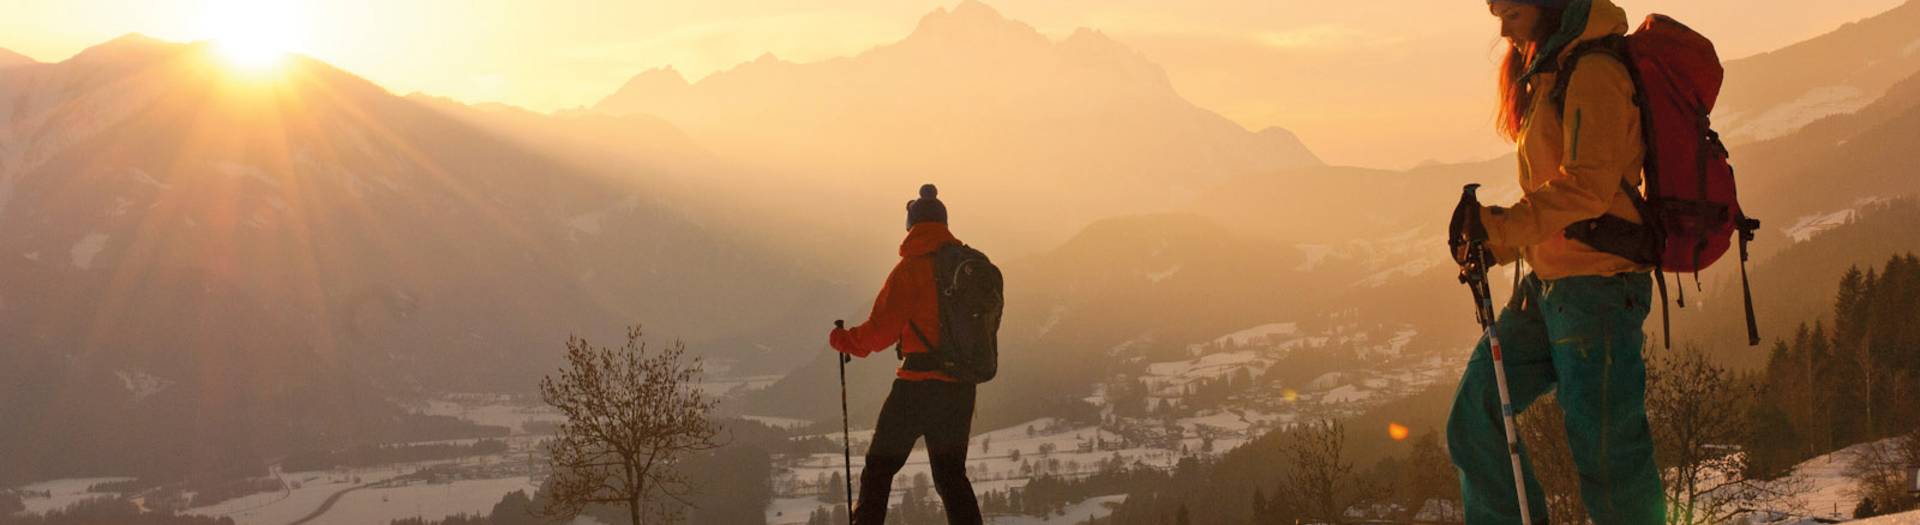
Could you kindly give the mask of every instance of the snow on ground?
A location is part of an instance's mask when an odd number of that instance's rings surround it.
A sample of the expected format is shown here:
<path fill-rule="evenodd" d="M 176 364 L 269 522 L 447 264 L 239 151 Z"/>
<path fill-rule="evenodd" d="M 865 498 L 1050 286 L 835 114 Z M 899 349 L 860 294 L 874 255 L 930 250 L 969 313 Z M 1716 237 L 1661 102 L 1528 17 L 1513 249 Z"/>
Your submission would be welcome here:
<path fill-rule="evenodd" d="M 187 510 L 185 514 L 233 518 L 238 525 L 283 525 L 297 521 L 325 508 L 310 524 L 376 524 L 407 517 L 439 518 L 460 513 L 486 513 L 507 494 L 516 490 L 534 491 L 537 485 L 523 470 L 506 468 L 523 474 L 486 479 L 453 479 L 431 485 L 421 480 L 395 481 L 400 478 L 427 469 L 458 465 L 506 465 L 524 461 L 523 450 L 479 460 L 474 459 L 398 464 L 377 467 L 284 473 L 277 474 L 289 487 L 285 491 L 255 494 Z"/>
<path fill-rule="evenodd" d="M 1171 468 L 1180 457 L 1177 451 L 1136 446 L 1119 449 L 1123 437 L 1116 433 L 1091 426 L 1071 426 L 1050 418 L 1044 418 L 975 435 L 972 439 L 967 467 L 977 492 L 1021 487 L 1038 472 L 1066 476 L 1086 475 L 1096 471 L 1100 463 L 1118 457 L 1131 464 L 1136 462 L 1155 468 Z M 780 497 L 769 511 L 770 523 L 787 523 L 770 519 L 776 513 L 785 513 L 787 519 L 801 524 L 815 507 L 828 505 L 815 500 L 826 489 L 818 482 L 844 470 L 843 457 L 837 452 L 783 458 L 774 483 L 775 493 Z M 895 480 L 896 497 L 910 486 L 916 476 L 932 474 L 922 445 L 916 448 Z M 856 477 L 865 464 L 860 452 L 872 434 L 868 431 L 854 433 L 855 454 L 852 460 L 852 469 Z M 1223 451 L 1226 440 L 1215 442 Z M 831 433 L 830 438 L 839 439 L 838 433 Z"/>
<path fill-rule="evenodd" d="M 115 494 L 87 492 L 88 488 L 96 484 L 135 479 L 126 477 L 103 477 L 99 478 L 79 478 L 55 480 L 35 483 L 15 488 L 30 494 L 23 498 L 26 514 L 42 514 L 49 511 L 64 508 L 78 502 L 95 497 L 109 497 Z M 38 497 L 40 492 L 47 492 L 49 497 Z"/>
<path fill-rule="evenodd" d="M 755 422 L 771 427 L 788 430 L 805 427 L 814 423 L 813 421 L 801 419 L 766 416 L 743 415 L 739 418 Z"/>
<path fill-rule="evenodd" d="M 1092 498 L 1068 507 L 1061 514 L 1045 517 L 1021 516 L 1000 516 L 992 517 L 987 520 L 988 525 L 1074 525 L 1086 522 L 1094 518 L 1103 518 L 1109 515 L 1126 500 L 1127 495 L 1111 495 Z"/>
<path fill-rule="evenodd" d="M 1803 484 L 1811 490 L 1795 498 L 1806 513 L 1814 517 L 1844 521 L 1851 518 L 1852 512 L 1859 500 L 1850 493 L 1855 489 L 1855 483 L 1847 477 L 1846 472 L 1853 458 L 1867 448 L 1891 442 L 1891 439 L 1883 441 L 1859 444 L 1805 461 L 1796 466 L 1792 474 L 1795 484 Z M 1793 508 L 1795 501 L 1778 501 L 1760 506 L 1764 508 Z M 1894 521 L 1885 523 L 1920 523 L 1920 516 L 1910 516 L 1914 521 Z"/>
<path fill-rule="evenodd" d="M 1249 371 L 1256 373 L 1271 364 L 1270 360 L 1261 359 L 1257 353 L 1249 350 L 1245 351 L 1212 354 L 1189 360 L 1152 363 L 1147 366 L 1147 375 L 1162 378 L 1178 378 L 1189 381 L 1191 380 L 1223 377 L 1239 368 L 1255 368 Z"/>
<path fill-rule="evenodd" d="M 1829 86 L 1810 90 L 1792 102 L 1766 109 L 1753 118 L 1745 118 L 1745 114 L 1733 113 L 1720 120 L 1729 124 L 1727 136 L 1742 142 L 1766 140 L 1786 135 L 1820 119 L 1831 116 L 1856 112 L 1871 103 L 1876 98 L 1858 88 L 1850 86 Z"/>
<path fill-rule="evenodd" d="M 1327 392 L 1321 396 L 1321 401 L 1329 403 L 1349 403 L 1363 401 L 1372 397 L 1372 393 L 1353 385 L 1343 385 Z"/>
<path fill-rule="evenodd" d="M 283 473 L 280 477 L 290 485 L 288 491 L 254 494 L 188 510 L 184 514 L 233 518 L 239 525 L 267 524 L 282 525 L 293 522 L 309 514 L 335 494 L 365 483 L 372 483 L 405 474 L 401 467 L 385 467 L 347 470 Z"/>
<path fill-rule="evenodd" d="M 1784 229 L 1785 233 L 1796 242 L 1804 242 L 1810 240 L 1819 234 L 1850 222 L 1857 216 L 1857 210 L 1847 209 L 1834 212 L 1810 215 L 1801 217 L 1791 226 Z"/>
<path fill-rule="evenodd" d="M 1318 391 L 1331 390 L 1349 381 L 1353 374 L 1348 372 L 1328 372 L 1317 377 L 1306 384 L 1305 389 L 1311 391 Z"/>
<path fill-rule="evenodd" d="M 351 525 L 387 523 L 395 519 L 415 516 L 435 519 L 460 513 L 486 514 L 507 494 L 517 490 L 523 490 L 532 493 L 538 488 L 527 476 L 479 480 L 461 480 L 443 484 L 431 484 L 419 483 L 392 488 L 374 487 L 351 492 L 342 497 L 330 511 L 309 523 L 313 525 Z"/>
<path fill-rule="evenodd" d="M 760 375 L 735 378 L 710 379 L 694 386 L 703 390 L 708 396 L 721 397 L 741 392 L 766 388 L 779 381 L 782 376 L 778 375 Z"/>
<path fill-rule="evenodd" d="M 1179 419 L 1177 424 L 1190 428 L 1204 427 L 1216 430 L 1233 431 L 1239 432 L 1249 430 L 1253 424 L 1236 413 L 1222 411 L 1208 414 L 1203 416 Z"/>
<path fill-rule="evenodd" d="M 1851 222 L 1859 217 L 1862 208 L 1886 202 L 1890 199 L 1879 197 L 1869 197 L 1857 200 L 1852 207 L 1836 211 L 1809 215 L 1798 218 L 1794 224 L 1783 229 L 1784 233 L 1796 242 L 1805 242 L 1827 231 Z"/>
<path fill-rule="evenodd" d="M 1400 356 L 1412 341 L 1419 334 L 1418 330 L 1406 329 L 1395 332 L 1395 337 L 1389 340 L 1386 347 L 1378 350 L 1382 351 L 1389 356 Z"/>
<path fill-rule="evenodd" d="M 560 422 L 564 417 L 543 404 L 520 402 L 501 396 L 457 395 L 441 399 L 429 400 L 423 407 L 416 407 L 422 414 L 452 416 L 478 424 L 505 427 L 516 433 L 524 432 L 526 423 L 541 421 Z"/>
<path fill-rule="evenodd" d="M 1245 346 L 1256 343 L 1274 343 L 1276 337 L 1296 335 L 1299 331 L 1298 323 L 1288 322 L 1286 323 L 1271 323 L 1228 334 L 1214 340 L 1214 344 L 1233 347 Z"/>
<path fill-rule="evenodd" d="M 1127 417 L 1113 411 L 1102 415 L 1102 424 L 1073 424 L 1047 417 L 974 435 L 967 468 L 978 492 L 1018 489 L 1039 474 L 1073 477 L 1090 475 L 1110 461 L 1170 470 L 1183 457 L 1206 456 L 1230 450 L 1265 432 L 1301 421 L 1347 415 L 1416 393 L 1457 376 L 1467 356 L 1401 357 L 1419 333 L 1404 325 L 1376 330 L 1347 325 L 1309 336 L 1295 323 L 1268 323 L 1187 347 L 1193 356 L 1184 360 L 1144 363 L 1139 376 L 1117 378 L 1124 382 L 1144 382 L 1150 399 L 1185 407 L 1185 383 L 1222 378 L 1245 368 L 1256 378 L 1276 363 L 1274 355 L 1297 348 L 1315 348 L 1337 342 L 1378 357 L 1374 366 L 1321 375 L 1311 388 L 1268 386 L 1236 391 L 1203 407 L 1178 408 L 1178 413 L 1159 412 L 1160 417 Z M 774 488 L 777 499 L 767 512 L 770 524 L 803 523 L 812 511 L 831 505 L 817 499 L 827 492 L 825 482 L 846 467 L 838 450 L 826 453 L 776 457 Z M 1003 524 L 1078 523 L 1087 519 L 1078 510 L 1095 510 L 1103 503 L 1096 499 L 1064 517 L 1007 517 L 990 521 Z M 916 449 L 895 481 L 896 496 L 905 490 L 916 476 L 930 475 L 925 453 Z M 1116 346 L 1109 356 L 1140 359 L 1131 349 L 1143 341 L 1137 340 Z M 864 451 L 872 431 L 860 431 L 852 436 L 855 453 Z M 1099 406 L 1106 406 L 1107 390 L 1098 386 L 1088 399 Z M 851 458 L 855 473 L 863 466 L 863 457 Z M 821 435 L 838 441 L 838 432 Z"/>
<path fill-rule="evenodd" d="M 86 236 L 76 243 L 70 250 L 70 258 L 73 265 L 77 268 L 83 270 L 91 269 L 91 265 L 96 256 L 105 248 L 110 237 L 105 234 L 93 233 Z"/>

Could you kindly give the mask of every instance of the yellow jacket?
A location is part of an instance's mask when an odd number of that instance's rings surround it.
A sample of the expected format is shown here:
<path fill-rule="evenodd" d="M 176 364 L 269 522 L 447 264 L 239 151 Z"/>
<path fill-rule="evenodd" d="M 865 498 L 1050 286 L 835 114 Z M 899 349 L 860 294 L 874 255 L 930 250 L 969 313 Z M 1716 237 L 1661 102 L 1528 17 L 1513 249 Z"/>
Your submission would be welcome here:
<path fill-rule="evenodd" d="M 1644 151 L 1639 110 L 1632 100 L 1635 89 L 1624 63 L 1599 53 L 1583 57 L 1566 92 L 1564 115 L 1550 96 L 1558 74 L 1544 71 L 1531 76 L 1531 107 L 1518 144 L 1519 183 L 1524 196 L 1512 206 L 1483 208 L 1482 216 L 1489 242 L 1504 263 L 1517 254 L 1526 260 L 1541 279 L 1651 271 L 1652 267 L 1640 265 L 1564 237 L 1566 226 L 1607 213 L 1639 223 L 1641 217 L 1620 185 L 1623 179 L 1632 185 L 1639 185 Z M 1553 60 L 1557 63 L 1578 43 L 1627 32 L 1626 13 L 1610 0 L 1592 0 L 1584 31 L 1572 42 L 1558 50 Z"/>

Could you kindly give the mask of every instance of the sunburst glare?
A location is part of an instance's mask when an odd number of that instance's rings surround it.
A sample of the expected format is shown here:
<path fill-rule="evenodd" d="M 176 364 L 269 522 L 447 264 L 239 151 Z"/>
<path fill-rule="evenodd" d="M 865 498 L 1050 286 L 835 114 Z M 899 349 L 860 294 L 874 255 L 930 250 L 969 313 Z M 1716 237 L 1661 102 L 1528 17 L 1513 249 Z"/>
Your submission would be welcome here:
<path fill-rule="evenodd" d="M 203 15 L 203 34 L 212 39 L 220 55 L 232 64 L 242 69 L 257 70 L 271 69 L 279 64 L 287 54 L 298 50 L 302 30 L 298 14 L 292 2 L 277 0 L 228 0 L 211 3 Z"/>

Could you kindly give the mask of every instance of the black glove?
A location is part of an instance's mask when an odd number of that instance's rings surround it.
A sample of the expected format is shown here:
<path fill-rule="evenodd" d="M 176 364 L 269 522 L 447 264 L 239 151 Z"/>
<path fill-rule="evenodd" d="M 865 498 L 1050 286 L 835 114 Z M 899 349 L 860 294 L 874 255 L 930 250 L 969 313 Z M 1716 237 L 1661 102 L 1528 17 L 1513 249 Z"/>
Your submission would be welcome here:
<path fill-rule="evenodd" d="M 1475 192 L 1477 184 L 1465 190 L 1453 213 L 1449 226 L 1448 244 L 1449 254 L 1457 264 L 1464 266 L 1476 260 L 1474 256 L 1484 257 L 1483 261 L 1490 262 L 1496 261 L 1492 252 L 1486 245 L 1488 235 L 1481 218 L 1481 206 L 1478 201 Z M 1470 253 L 1476 247 L 1481 253 Z"/>
<path fill-rule="evenodd" d="M 831 343 L 840 341 L 844 338 L 851 339 L 847 333 L 844 320 L 834 320 L 835 330 L 830 335 L 830 346 L 835 346 L 836 353 L 839 353 L 839 359 L 842 364 L 849 363 L 853 357 L 845 352 L 838 352 L 838 346 Z"/>

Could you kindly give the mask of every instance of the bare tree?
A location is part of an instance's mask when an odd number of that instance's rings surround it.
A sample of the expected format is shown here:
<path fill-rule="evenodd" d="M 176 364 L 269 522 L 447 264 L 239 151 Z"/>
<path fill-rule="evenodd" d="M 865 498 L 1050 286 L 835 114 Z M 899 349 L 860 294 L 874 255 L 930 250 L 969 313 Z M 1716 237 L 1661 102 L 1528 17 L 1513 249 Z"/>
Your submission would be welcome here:
<path fill-rule="evenodd" d="M 1546 500 L 1550 523 L 1588 523 L 1589 519 L 1580 492 L 1579 477 L 1566 433 L 1564 409 L 1558 404 L 1556 396 L 1547 395 L 1541 397 L 1518 415 L 1517 432 L 1524 443 L 1536 477 L 1541 486 Z"/>
<path fill-rule="evenodd" d="M 1345 434 L 1343 424 L 1332 420 L 1302 424 L 1293 429 L 1285 446 L 1290 468 L 1277 496 L 1286 507 L 1299 510 L 1304 518 L 1335 524 L 1348 522 L 1345 511 L 1355 505 L 1373 502 L 1383 494 L 1384 488 L 1362 480 L 1356 475 L 1353 460 L 1344 456 Z"/>
<path fill-rule="evenodd" d="M 1429 508 L 1436 512 L 1426 517 L 1442 523 L 1456 523 L 1463 522 L 1460 481 L 1458 471 L 1451 462 L 1438 430 L 1428 430 L 1415 439 L 1408 463 L 1409 474 L 1405 478 L 1406 509 L 1417 516 Z"/>
<path fill-rule="evenodd" d="M 1910 490 L 1910 468 L 1920 464 L 1920 429 L 1904 435 L 1858 446 L 1852 454 L 1846 474 L 1855 484 L 1854 488 L 1849 490 L 1849 495 L 1862 499 L 1871 499 L 1874 508 L 1882 514 L 1902 512 L 1920 506 L 1920 500 Z"/>
<path fill-rule="evenodd" d="M 1753 430 L 1748 402 L 1759 397 L 1759 388 L 1736 381 L 1728 369 L 1711 361 L 1698 346 L 1687 346 L 1675 352 L 1647 352 L 1646 406 L 1668 505 L 1667 520 L 1668 524 L 1689 525 L 1730 522 L 1739 513 L 1757 509 L 1791 512 L 1801 510 L 1799 498 L 1806 490 L 1805 483 L 1789 476 L 1777 480 L 1749 479 L 1750 454 L 1741 453 L 1737 445 Z"/>
<path fill-rule="evenodd" d="M 686 480 L 676 467 L 688 453 L 716 448 L 720 427 L 707 416 L 715 404 L 695 385 L 703 370 L 698 359 L 683 363 L 685 346 L 677 341 L 651 354 L 637 325 L 628 329 L 626 344 L 617 348 L 595 347 L 583 338 L 570 337 L 567 343 L 567 366 L 541 380 L 542 398 L 565 416 L 557 436 L 546 444 L 553 470 L 545 514 L 570 520 L 592 505 L 626 505 L 633 524 L 640 525 L 643 512 L 667 521 L 688 504 Z"/>

